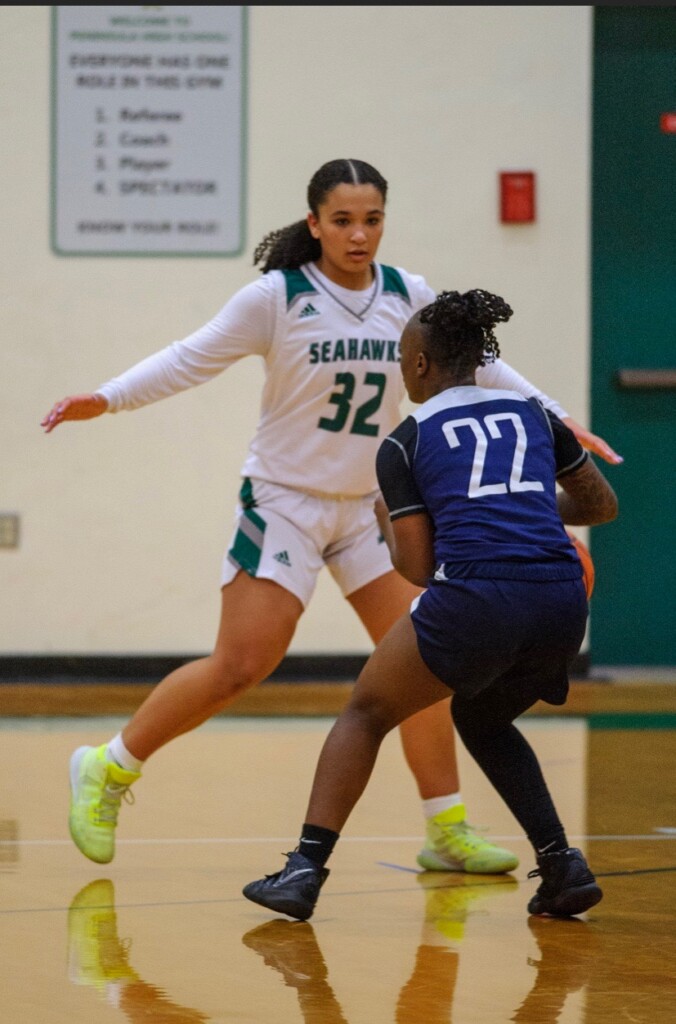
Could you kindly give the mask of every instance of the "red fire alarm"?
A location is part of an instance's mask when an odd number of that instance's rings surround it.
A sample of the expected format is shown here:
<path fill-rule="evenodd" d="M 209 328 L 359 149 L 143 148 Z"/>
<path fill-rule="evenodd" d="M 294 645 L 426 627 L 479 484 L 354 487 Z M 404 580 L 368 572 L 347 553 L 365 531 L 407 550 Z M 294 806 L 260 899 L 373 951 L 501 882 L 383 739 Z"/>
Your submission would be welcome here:
<path fill-rule="evenodd" d="M 670 112 L 662 114 L 660 118 L 660 128 L 663 133 L 668 134 L 672 134 L 676 133 L 676 113 Z"/>
<path fill-rule="evenodd" d="M 531 171 L 522 171 L 518 172 L 500 172 L 500 217 L 502 223 L 531 223 L 535 221 L 535 173 Z"/>

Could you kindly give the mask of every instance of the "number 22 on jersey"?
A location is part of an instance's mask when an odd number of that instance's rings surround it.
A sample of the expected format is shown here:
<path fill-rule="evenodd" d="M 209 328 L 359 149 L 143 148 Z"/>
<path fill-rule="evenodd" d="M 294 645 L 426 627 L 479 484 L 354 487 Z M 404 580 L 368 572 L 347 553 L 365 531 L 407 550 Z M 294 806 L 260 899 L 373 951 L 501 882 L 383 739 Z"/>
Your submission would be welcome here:
<path fill-rule="evenodd" d="M 529 491 L 543 491 L 545 486 L 538 480 L 524 480 L 522 476 L 527 443 L 526 431 L 520 416 L 512 411 L 488 415 L 481 421 L 473 417 L 469 417 L 446 421 L 441 427 L 450 448 L 455 449 L 465 442 L 457 435 L 460 427 L 469 427 L 474 437 L 475 445 L 470 480 L 467 494 L 468 498 L 481 498 L 489 495 Z M 487 454 L 492 441 L 504 440 L 499 424 L 505 421 L 511 422 L 515 432 L 515 445 L 508 474 L 508 479 L 503 482 L 486 484 L 481 483 Z M 467 439 L 467 434 L 463 433 L 463 438 Z"/>

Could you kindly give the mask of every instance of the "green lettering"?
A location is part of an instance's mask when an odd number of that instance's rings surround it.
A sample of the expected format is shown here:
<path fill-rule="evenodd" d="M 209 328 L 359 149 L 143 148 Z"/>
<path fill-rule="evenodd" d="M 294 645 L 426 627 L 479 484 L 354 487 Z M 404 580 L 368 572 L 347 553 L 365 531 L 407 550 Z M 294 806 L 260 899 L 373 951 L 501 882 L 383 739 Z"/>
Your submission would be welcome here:
<path fill-rule="evenodd" d="M 375 394 L 355 409 L 350 433 L 376 437 L 379 432 L 379 425 L 370 421 L 381 406 L 385 390 L 387 379 L 384 373 L 367 372 L 364 379 L 365 385 L 375 389 Z M 319 428 L 333 432 L 340 432 L 346 425 L 351 412 L 356 380 L 353 374 L 349 372 L 336 373 L 335 385 L 338 390 L 333 391 L 327 402 L 336 407 L 333 417 L 321 417 L 317 424 Z"/>
<path fill-rule="evenodd" d="M 339 432 L 345 425 L 351 406 L 351 402 L 355 385 L 355 376 L 350 373 L 337 373 L 335 380 L 336 387 L 341 387 L 342 391 L 334 391 L 329 398 L 329 402 L 337 407 L 333 418 L 323 417 L 318 421 L 318 426 L 322 429 L 333 432 Z"/>

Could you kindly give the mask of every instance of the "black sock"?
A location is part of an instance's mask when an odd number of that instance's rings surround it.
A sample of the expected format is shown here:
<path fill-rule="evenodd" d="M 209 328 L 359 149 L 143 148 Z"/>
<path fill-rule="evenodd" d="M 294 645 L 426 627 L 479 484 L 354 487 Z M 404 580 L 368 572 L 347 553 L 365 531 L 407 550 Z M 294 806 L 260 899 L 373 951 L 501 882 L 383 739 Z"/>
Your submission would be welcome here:
<path fill-rule="evenodd" d="M 323 867 L 330 856 L 339 837 L 339 833 L 324 827 L 305 823 L 302 828 L 298 851 L 314 863 Z"/>
<path fill-rule="evenodd" d="M 528 836 L 534 848 L 536 855 L 540 855 L 554 853 L 562 853 L 569 849 L 567 838 L 564 829 L 561 827 L 548 835 Z"/>

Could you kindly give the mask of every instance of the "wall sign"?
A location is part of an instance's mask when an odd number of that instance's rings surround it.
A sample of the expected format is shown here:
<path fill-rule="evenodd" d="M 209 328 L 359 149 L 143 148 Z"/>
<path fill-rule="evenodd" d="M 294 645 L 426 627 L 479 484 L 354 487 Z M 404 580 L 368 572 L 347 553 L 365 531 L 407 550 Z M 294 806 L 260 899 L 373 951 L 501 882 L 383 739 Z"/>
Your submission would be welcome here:
<path fill-rule="evenodd" d="M 244 244 L 245 85 L 246 69 L 245 41 L 246 6 L 55 6 L 52 19 L 52 247 L 60 255 L 238 255 Z"/>

